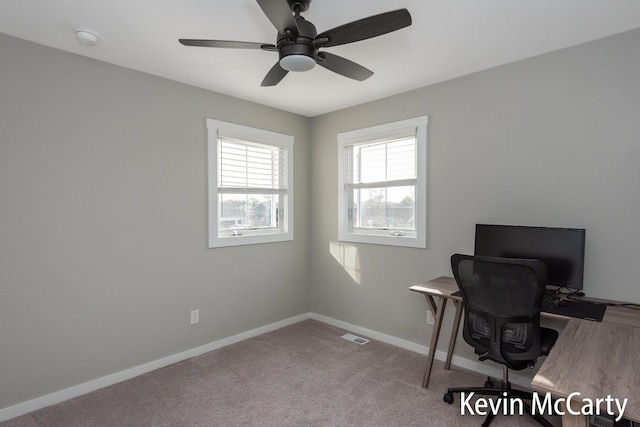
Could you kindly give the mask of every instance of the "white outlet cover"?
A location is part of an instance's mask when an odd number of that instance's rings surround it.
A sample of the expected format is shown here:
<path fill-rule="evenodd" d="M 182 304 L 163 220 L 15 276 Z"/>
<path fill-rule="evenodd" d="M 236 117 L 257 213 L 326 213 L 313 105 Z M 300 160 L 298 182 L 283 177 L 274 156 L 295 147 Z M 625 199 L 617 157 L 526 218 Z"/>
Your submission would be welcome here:
<path fill-rule="evenodd" d="M 435 320 L 432 313 L 429 310 L 427 313 L 427 324 L 429 325 L 433 325 L 435 324 Z"/>
<path fill-rule="evenodd" d="M 190 314 L 190 322 L 192 325 L 195 324 L 199 323 L 199 310 L 192 310 Z"/>

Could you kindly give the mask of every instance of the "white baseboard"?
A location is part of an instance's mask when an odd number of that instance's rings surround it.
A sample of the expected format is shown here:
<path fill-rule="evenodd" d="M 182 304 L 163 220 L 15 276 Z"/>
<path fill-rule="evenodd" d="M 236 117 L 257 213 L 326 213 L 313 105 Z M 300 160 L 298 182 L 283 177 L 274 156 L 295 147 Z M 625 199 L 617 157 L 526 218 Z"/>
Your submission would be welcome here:
<path fill-rule="evenodd" d="M 322 315 L 314 313 L 309 313 L 311 319 L 317 320 L 324 323 L 362 335 L 369 338 L 411 351 L 425 355 L 429 352 L 429 347 L 372 330 L 354 325 Z M 451 365 L 500 379 L 502 376 L 502 369 L 492 362 L 486 364 L 476 360 L 472 360 L 462 357 L 453 355 Z M 532 379 L 510 372 L 509 379 L 511 383 L 530 388 Z M 446 352 L 437 349 L 435 358 L 441 361 L 446 361 Z M 468 345 L 464 343 L 461 345 Z"/>
<path fill-rule="evenodd" d="M 0 422 L 8 420 L 48 406 L 56 404 L 84 394 L 127 380 L 152 371 L 232 344 L 306 320 L 310 318 L 309 312 L 267 325 L 229 337 L 179 353 L 153 361 L 119 372 L 81 384 L 74 386 L 6 408 L 0 409 Z"/>
<path fill-rule="evenodd" d="M 74 386 L 12 406 L 0 410 L 0 422 L 8 420 L 70 399 L 138 376 L 169 365 L 251 338 L 309 319 L 313 319 L 382 342 L 425 355 L 428 351 L 428 346 L 421 345 L 416 343 L 315 313 L 305 313 L 300 315 L 289 318 L 182 352 L 137 366 L 123 371 Z M 503 372 L 499 368 L 457 356 L 453 356 L 451 364 L 465 369 L 500 378 Z M 513 383 L 526 387 L 530 387 L 530 379 L 522 376 L 511 374 L 510 379 Z M 439 360 L 444 361 L 447 353 L 437 350 L 435 357 Z"/>
<path fill-rule="evenodd" d="M 309 312 L 310 318 L 321 322 L 362 335 L 366 337 L 418 353 L 427 354 L 428 350 L 428 346 L 421 345 L 416 343 L 372 330 L 358 326 L 319 314 Z M 443 360 L 446 358 L 446 353 L 439 351 L 436 354 L 436 358 Z"/>

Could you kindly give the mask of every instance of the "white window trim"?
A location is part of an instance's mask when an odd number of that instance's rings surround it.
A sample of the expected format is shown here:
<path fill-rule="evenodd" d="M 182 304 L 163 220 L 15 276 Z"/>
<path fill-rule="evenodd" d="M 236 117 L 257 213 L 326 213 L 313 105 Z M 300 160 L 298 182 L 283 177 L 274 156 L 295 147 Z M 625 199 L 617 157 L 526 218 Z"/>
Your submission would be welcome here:
<path fill-rule="evenodd" d="M 428 115 L 376 126 L 339 133 L 337 137 L 338 141 L 338 169 L 339 173 L 338 182 L 338 241 L 419 248 L 427 248 L 427 201 L 428 197 L 427 176 L 427 137 Z M 416 231 L 414 236 L 404 235 L 396 235 L 392 232 L 379 230 L 349 230 L 350 222 L 348 218 L 347 199 L 347 194 L 345 190 L 344 161 L 344 151 L 346 146 L 377 139 L 411 127 L 416 129 L 417 155 L 417 175 L 415 209 L 415 217 Z"/>
<path fill-rule="evenodd" d="M 213 248 L 287 241 L 293 240 L 294 220 L 293 184 L 294 180 L 293 160 L 294 156 L 294 140 L 293 136 L 278 133 L 211 119 L 206 120 L 208 138 L 207 150 L 208 164 L 208 247 Z M 219 236 L 218 230 L 217 181 L 217 160 L 218 152 L 217 147 L 219 133 L 227 136 L 234 135 L 244 140 L 281 147 L 287 149 L 287 200 L 284 209 L 284 217 L 283 230 L 279 232 L 266 232 L 258 230 L 251 232 L 242 231 L 242 235 L 232 236 Z"/>

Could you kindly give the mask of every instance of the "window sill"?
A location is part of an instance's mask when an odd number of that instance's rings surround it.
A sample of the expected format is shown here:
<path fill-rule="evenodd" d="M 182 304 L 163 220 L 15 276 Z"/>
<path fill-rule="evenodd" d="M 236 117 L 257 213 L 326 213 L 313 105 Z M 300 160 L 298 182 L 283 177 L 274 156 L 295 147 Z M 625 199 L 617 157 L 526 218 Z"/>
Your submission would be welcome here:
<path fill-rule="evenodd" d="M 421 239 L 415 236 L 411 236 L 407 235 L 401 236 L 386 234 L 346 233 L 340 233 L 339 241 L 344 242 L 373 244 L 380 245 L 415 248 L 426 248 L 426 239 Z"/>
<path fill-rule="evenodd" d="M 293 233 L 288 233 L 264 234 L 245 235 L 222 237 L 216 237 L 210 236 L 209 241 L 209 248 L 214 248 L 238 246 L 258 244 L 272 243 L 289 241 L 293 241 Z"/>

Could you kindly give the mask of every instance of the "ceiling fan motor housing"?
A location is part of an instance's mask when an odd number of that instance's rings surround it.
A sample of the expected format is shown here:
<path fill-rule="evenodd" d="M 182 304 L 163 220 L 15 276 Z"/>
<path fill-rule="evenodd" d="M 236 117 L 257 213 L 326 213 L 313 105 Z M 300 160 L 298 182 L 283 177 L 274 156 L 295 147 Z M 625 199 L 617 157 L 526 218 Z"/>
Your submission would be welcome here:
<path fill-rule="evenodd" d="M 292 29 L 285 30 L 285 34 L 278 33 L 277 45 L 279 54 L 280 64 L 284 69 L 291 71 L 307 71 L 313 68 L 317 61 L 317 55 L 319 50 L 314 43 L 317 33 L 316 27 L 312 23 L 307 21 L 296 13 L 295 19 L 297 27 L 295 32 L 297 32 L 297 37 Z M 293 9 L 295 1 L 290 1 Z"/>

